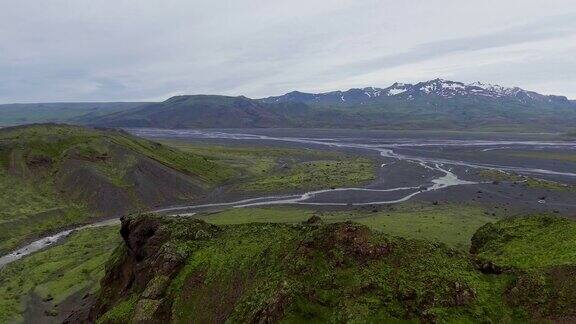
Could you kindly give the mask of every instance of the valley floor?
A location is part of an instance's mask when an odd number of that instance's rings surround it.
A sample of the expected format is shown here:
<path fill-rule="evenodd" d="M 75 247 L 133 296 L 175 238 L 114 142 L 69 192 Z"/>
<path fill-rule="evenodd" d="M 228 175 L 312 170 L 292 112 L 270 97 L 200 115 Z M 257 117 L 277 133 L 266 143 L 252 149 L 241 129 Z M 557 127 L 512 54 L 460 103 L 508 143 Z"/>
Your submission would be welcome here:
<path fill-rule="evenodd" d="M 319 130 L 224 130 L 220 131 L 137 129 L 131 129 L 132 133 L 149 138 L 177 143 L 179 148 L 212 145 L 233 147 L 237 150 L 249 150 L 254 151 L 271 148 L 287 150 L 285 159 L 298 158 L 295 154 L 289 155 L 291 150 L 319 150 L 333 154 L 355 154 L 375 162 L 375 178 L 368 183 L 369 175 L 355 174 L 353 178 L 364 180 L 365 185 L 353 186 L 344 186 L 327 178 L 319 177 L 314 169 L 307 169 L 304 173 L 309 176 L 313 174 L 315 186 L 294 185 L 294 178 L 280 176 L 276 187 L 292 195 L 255 200 L 254 204 L 307 204 L 319 207 L 336 207 L 348 209 L 360 206 L 381 205 L 411 200 L 434 203 L 460 203 L 477 202 L 485 206 L 493 213 L 501 216 L 525 213 L 555 213 L 570 217 L 576 214 L 576 141 L 549 134 L 520 134 L 508 135 L 484 133 L 480 134 L 446 133 L 427 133 Z M 256 196 L 250 193 L 214 196 L 206 204 L 212 209 L 214 203 L 228 203 Z M 354 164 L 336 165 L 328 173 L 334 174 L 338 171 L 348 174 L 352 170 L 370 170 L 356 159 Z M 315 191 L 313 187 L 338 190 Z M 193 207 L 187 212 L 201 210 L 206 208 Z M 242 202 L 233 205 L 250 205 Z M 267 179 L 275 178 L 266 174 Z"/>
<path fill-rule="evenodd" d="M 210 172 L 218 184 L 203 199 L 192 204 L 157 208 L 160 214 L 197 218 L 216 225 L 252 223 L 300 223 L 315 215 L 327 223 L 350 220 L 394 236 L 442 243 L 464 253 L 469 250 L 472 236 L 482 225 L 513 216 L 544 214 L 576 218 L 576 142 L 563 140 L 552 135 L 515 135 L 511 138 L 499 138 L 485 134 L 462 138 L 450 133 L 427 134 L 424 139 L 408 133 L 297 130 L 250 130 L 194 131 L 131 129 L 130 132 L 201 157 L 220 170 Z M 120 242 L 116 227 L 103 227 L 78 231 L 54 246 L 10 264 L 0 270 L 0 322 L 16 319 L 22 320 L 33 314 L 49 321 L 65 317 L 70 312 L 57 310 L 81 303 L 80 294 L 96 290 L 103 270 L 102 262 Z M 17 286 L 24 276 L 33 278 L 30 285 Z M 70 248 L 83 257 L 63 257 Z M 39 262 L 51 265 L 46 271 L 36 266 Z M 90 237 L 97 237 L 103 241 L 97 244 Z"/>

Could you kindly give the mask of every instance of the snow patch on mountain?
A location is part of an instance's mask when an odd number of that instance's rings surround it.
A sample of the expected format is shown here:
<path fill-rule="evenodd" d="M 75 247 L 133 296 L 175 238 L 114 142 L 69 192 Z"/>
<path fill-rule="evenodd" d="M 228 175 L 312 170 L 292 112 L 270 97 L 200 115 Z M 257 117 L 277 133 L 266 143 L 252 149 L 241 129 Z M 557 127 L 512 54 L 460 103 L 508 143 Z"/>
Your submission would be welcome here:
<path fill-rule="evenodd" d="M 386 89 L 386 92 L 388 96 L 395 96 L 402 93 L 406 92 L 413 85 L 407 85 L 403 83 L 394 83 L 393 85 Z"/>
<path fill-rule="evenodd" d="M 505 87 L 498 85 L 491 84 L 479 82 L 475 82 L 468 85 L 470 88 L 471 86 L 473 92 L 481 92 L 483 91 L 498 97 L 512 95 L 516 94 L 520 92 L 526 92 L 519 88 L 511 88 Z"/>
<path fill-rule="evenodd" d="M 389 91 L 388 89 L 388 94 L 391 96 L 393 96 L 406 92 L 406 89 L 390 89 Z"/>

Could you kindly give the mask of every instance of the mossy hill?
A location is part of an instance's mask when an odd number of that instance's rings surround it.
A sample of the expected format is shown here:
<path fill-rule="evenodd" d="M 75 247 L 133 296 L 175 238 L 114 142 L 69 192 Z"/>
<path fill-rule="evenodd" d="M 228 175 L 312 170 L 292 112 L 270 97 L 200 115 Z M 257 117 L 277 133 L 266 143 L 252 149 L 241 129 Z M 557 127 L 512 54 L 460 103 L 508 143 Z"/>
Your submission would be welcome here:
<path fill-rule="evenodd" d="M 553 237 L 575 237 L 576 229 L 574 223 L 562 219 L 545 217 L 503 220 L 480 229 L 472 242 L 472 253 L 452 249 L 439 243 L 393 237 L 352 222 L 323 224 L 317 216 L 301 224 L 252 224 L 217 226 L 195 219 L 141 215 L 123 218 L 121 233 L 124 241 L 110 259 L 95 302 L 88 313 L 77 312 L 68 319 L 72 322 L 86 319 L 103 323 L 147 322 L 202 323 L 226 322 L 375 322 L 405 320 L 427 322 L 510 322 L 571 320 L 576 314 L 576 258 L 573 253 L 576 248 L 574 239 L 550 245 Z"/>
<path fill-rule="evenodd" d="M 200 198 L 211 185 L 220 181 L 225 174 L 220 167 L 204 158 L 156 143 L 137 138 L 121 131 L 91 129 L 73 126 L 46 124 L 0 129 L 0 252 L 5 252 L 24 241 L 67 226 L 90 221 L 95 218 L 112 218 L 133 212 Z"/>

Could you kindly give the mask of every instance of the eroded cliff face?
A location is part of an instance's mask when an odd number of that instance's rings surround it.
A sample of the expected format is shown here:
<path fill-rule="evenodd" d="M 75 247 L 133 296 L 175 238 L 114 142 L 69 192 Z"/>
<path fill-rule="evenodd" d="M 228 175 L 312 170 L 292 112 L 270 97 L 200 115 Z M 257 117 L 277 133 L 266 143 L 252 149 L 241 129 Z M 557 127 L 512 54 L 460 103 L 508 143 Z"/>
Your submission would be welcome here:
<path fill-rule="evenodd" d="M 88 320 L 93 322 L 125 299 L 138 299 L 135 303 L 132 318 L 135 322 L 150 321 L 158 322 L 170 321 L 171 317 L 172 298 L 166 295 L 168 286 L 183 266 L 185 262 L 186 253 L 179 251 L 177 245 L 169 244 L 171 239 L 185 240 L 194 240 L 203 235 L 214 235 L 219 231 L 217 227 L 198 221 L 190 220 L 186 225 L 186 231 L 175 236 L 171 228 L 162 223 L 160 218 L 126 216 L 122 220 L 121 234 L 125 244 L 119 247 L 106 267 L 106 273 L 101 283 L 101 290 L 94 305 L 89 313 Z M 111 319 L 104 322 L 115 322 Z"/>

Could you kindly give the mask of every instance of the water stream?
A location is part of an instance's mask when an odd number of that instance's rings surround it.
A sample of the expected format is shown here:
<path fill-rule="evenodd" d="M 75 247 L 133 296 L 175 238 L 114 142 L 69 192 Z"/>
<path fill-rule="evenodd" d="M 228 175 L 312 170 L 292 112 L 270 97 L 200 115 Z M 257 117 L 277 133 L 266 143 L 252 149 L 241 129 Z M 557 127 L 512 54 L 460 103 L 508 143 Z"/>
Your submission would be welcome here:
<path fill-rule="evenodd" d="M 0 258 L 0 269 L 6 265 L 22 258 L 32 253 L 36 252 L 54 244 L 68 236 L 75 231 L 91 228 L 116 225 L 120 224 L 120 219 L 111 219 L 77 227 L 71 229 L 65 230 L 55 234 L 36 240 L 29 244 L 1 257 Z"/>

